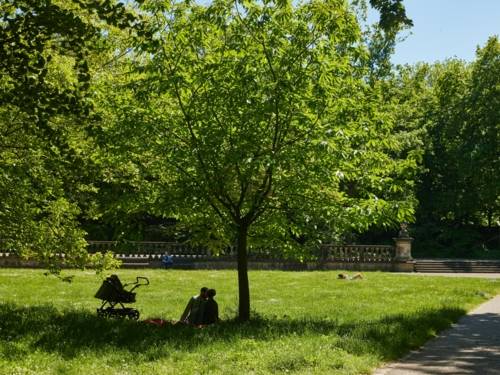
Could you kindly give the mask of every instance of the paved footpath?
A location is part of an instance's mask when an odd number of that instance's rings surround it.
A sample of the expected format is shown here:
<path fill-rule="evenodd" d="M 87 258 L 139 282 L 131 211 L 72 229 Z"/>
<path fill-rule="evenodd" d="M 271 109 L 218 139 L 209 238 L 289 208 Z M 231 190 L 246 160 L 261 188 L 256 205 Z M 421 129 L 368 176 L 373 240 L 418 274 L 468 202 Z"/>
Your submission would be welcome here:
<path fill-rule="evenodd" d="M 449 374 L 460 375 L 464 374 L 491 375 L 500 375 L 500 294 L 494 298 L 486 302 L 462 318 L 449 329 L 443 332 L 436 338 L 430 341 L 420 350 L 412 352 L 399 362 L 390 364 L 386 367 L 376 370 L 373 375 L 416 375 Z M 454 276 L 465 276 L 465 274 L 454 274 Z M 483 274 L 482 277 L 492 276 Z"/>

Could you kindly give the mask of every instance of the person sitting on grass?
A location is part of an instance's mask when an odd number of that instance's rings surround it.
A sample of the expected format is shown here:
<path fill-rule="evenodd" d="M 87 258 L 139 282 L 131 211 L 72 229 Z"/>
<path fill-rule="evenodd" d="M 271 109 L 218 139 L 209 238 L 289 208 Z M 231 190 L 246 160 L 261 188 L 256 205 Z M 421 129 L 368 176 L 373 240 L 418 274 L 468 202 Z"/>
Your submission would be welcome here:
<path fill-rule="evenodd" d="M 193 296 L 189 301 L 186 307 L 179 320 L 181 323 L 185 323 L 197 325 L 201 323 L 203 319 L 204 309 L 206 301 L 208 288 L 202 287 L 200 291 L 199 295 Z"/>
<path fill-rule="evenodd" d="M 205 304 L 204 309 L 202 324 L 207 325 L 216 323 L 219 319 L 218 310 L 218 305 L 214 298 L 216 294 L 216 289 L 209 289 L 207 292 L 207 300 Z"/>

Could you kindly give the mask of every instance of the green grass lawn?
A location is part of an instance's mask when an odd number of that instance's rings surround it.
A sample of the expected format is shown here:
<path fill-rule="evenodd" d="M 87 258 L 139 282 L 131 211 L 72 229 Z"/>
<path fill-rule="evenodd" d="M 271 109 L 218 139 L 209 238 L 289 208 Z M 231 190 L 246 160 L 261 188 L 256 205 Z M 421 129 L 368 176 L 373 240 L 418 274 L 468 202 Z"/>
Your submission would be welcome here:
<path fill-rule="evenodd" d="M 120 270 L 116 272 L 124 282 L 133 281 L 135 276 L 147 276 L 152 284 L 137 289 L 137 302 L 131 306 L 140 310 L 141 318 L 154 317 L 177 319 L 189 297 L 204 285 L 215 288 L 223 323 L 203 329 L 171 325 L 161 328 L 134 321 L 108 320 L 96 317 L 95 309 L 101 304 L 93 296 L 101 284 L 101 278 L 90 272 L 72 272 L 75 276 L 73 283 L 64 283 L 53 277 L 45 277 L 42 270 L 0 269 L 0 374 L 118 374 L 237 374 L 241 375 L 286 373 L 307 374 L 367 374 L 384 362 L 392 360 L 419 346 L 455 321 L 469 309 L 500 292 L 500 280 L 469 279 L 396 275 L 388 273 L 364 273 L 366 279 L 354 281 L 336 280 L 337 272 L 298 272 L 250 271 L 251 301 L 255 319 L 245 324 L 234 323 L 237 307 L 236 271 Z"/>

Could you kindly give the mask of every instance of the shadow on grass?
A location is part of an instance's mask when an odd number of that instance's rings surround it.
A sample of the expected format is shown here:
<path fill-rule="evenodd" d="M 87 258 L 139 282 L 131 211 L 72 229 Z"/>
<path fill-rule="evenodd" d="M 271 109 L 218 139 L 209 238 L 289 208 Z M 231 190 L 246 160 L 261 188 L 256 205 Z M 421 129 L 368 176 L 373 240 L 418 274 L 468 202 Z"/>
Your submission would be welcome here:
<path fill-rule="evenodd" d="M 135 361 L 150 361 L 168 356 L 172 350 L 191 352 L 198 347 L 208 346 L 218 342 L 235 343 L 241 339 L 250 338 L 254 340 L 271 341 L 276 338 L 282 338 L 290 336 L 291 340 L 300 340 L 300 336 L 329 335 L 336 338 L 337 347 L 355 355 L 371 353 L 385 360 L 394 359 L 421 345 L 438 331 L 443 330 L 466 312 L 460 308 L 444 308 L 433 310 L 426 310 L 406 315 L 390 315 L 379 320 L 363 321 L 353 324 L 336 324 L 334 320 L 321 319 L 265 318 L 260 317 L 244 324 L 233 321 L 226 321 L 216 325 L 201 329 L 180 325 L 170 325 L 159 327 L 135 321 L 103 319 L 87 311 L 67 310 L 58 310 L 49 305 L 32 306 L 26 307 L 13 304 L 0 304 L 0 356 L 13 361 L 35 350 L 58 354 L 68 359 L 74 358 L 82 352 L 94 351 L 99 354 L 109 351 L 125 351 L 127 355 L 141 355 Z"/>

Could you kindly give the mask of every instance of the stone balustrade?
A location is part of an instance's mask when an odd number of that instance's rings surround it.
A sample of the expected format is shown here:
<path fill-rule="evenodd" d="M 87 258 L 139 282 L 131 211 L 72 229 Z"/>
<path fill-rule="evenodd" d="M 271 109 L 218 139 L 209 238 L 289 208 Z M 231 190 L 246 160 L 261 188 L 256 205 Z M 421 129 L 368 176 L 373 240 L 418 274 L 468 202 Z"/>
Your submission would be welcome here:
<path fill-rule="evenodd" d="M 148 255 L 152 258 L 159 258 L 163 254 L 167 253 L 173 256 L 174 258 L 179 257 L 201 259 L 235 258 L 235 247 L 230 247 L 216 255 L 212 255 L 208 249 L 185 244 L 172 242 L 132 241 L 123 242 L 111 241 L 89 241 L 88 246 L 89 252 L 94 253 L 98 251 L 102 252 L 111 251 L 120 256 L 135 256 Z M 317 260 L 336 262 L 389 262 L 394 259 L 395 251 L 394 246 L 378 245 L 334 245 L 328 244 L 322 246 Z M 249 259 L 272 260 L 282 260 L 271 249 L 249 248 Z"/>
<path fill-rule="evenodd" d="M 324 261 L 335 262 L 375 263 L 378 262 L 391 262 L 394 258 L 395 254 L 395 250 L 393 246 L 379 245 L 332 245 L 328 244 L 322 246 L 322 257 Z"/>
<path fill-rule="evenodd" d="M 147 257 L 153 259 L 159 259 L 163 254 L 167 253 L 175 257 L 199 259 L 235 258 L 235 251 L 234 247 L 230 247 L 216 255 L 212 255 L 208 249 L 181 243 L 171 242 L 137 241 L 128 241 L 124 242 L 112 241 L 88 241 L 88 250 L 90 253 L 111 251 L 119 257 Z M 395 256 L 395 250 L 394 246 L 382 245 L 337 245 L 327 244 L 322 246 L 318 256 L 318 260 L 332 262 L 366 262 L 370 263 L 379 262 L 389 262 L 393 260 Z M 249 258 L 265 260 L 282 260 L 270 249 L 249 248 Z M 0 256 L 9 256 L 12 252 L 5 248 L 2 248 L 0 242 Z"/>
<path fill-rule="evenodd" d="M 396 246 L 380 245 L 340 245 L 328 244 L 321 246 L 313 257 L 304 263 L 285 259 L 278 253 L 269 248 L 259 248 L 249 247 L 248 252 L 248 259 L 250 263 L 261 264 L 286 269 L 345 269 L 398 271 L 411 272 L 414 268 L 411 260 L 402 259 L 402 252 L 399 248 L 400 244 L 396 240 Z M 224 249 L 217 254 L 212 254 L 208 248 L 181 243 L 171 242 L 141 241 L 88 241 L 88 252 L 93 253 L 110 251 L 114 253 L 116 258 L 121 260 L 125 266 L 139 265 L 157 267 L 161 266 L 161 258 L 164 253 L 172 256 L 175 265 L 195 268 L 212 267 L 217 267 L 222 264 L 235 264 L 236 258 L 235 246 Z M 6 248 L 0 240 L 0 266 L 11 266 L 20 262 L 14 261 L 17 256 Z"/>

